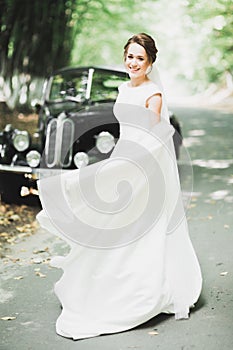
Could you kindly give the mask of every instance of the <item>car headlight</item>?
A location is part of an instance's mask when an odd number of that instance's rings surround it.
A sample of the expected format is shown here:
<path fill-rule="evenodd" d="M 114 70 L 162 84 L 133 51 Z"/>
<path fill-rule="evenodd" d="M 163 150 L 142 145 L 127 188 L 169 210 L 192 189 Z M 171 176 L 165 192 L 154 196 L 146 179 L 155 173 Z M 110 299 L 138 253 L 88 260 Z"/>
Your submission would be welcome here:
<path fill-rule="evenodd" d="M 12 141 L 14 146 L 17 151 L 22 152 L 26 150 L 29 146 L 30 140 L 29 135 L 27 131 L 23 131 L 15 130 L 13 135 L 12 137 Z"/>
<path fill-rule="evenodd" d="M 26 158 L 28 165 L 33 168 L 37 167 L 40 164 L 41 156 L 39 152 L 35 150 L 32 150 L 27 153 Z"/>
<path fill-rule="evenodd" d="M 74 155 L 74 163 L 77 168 L 80 168 L 85 166 L 88 165 L 89 161 L 89 159 L 88 155 L 84 152 L 79 152 Z"/>
<path fill-rule="evenodd" d="M 106 131 L 103 131 L 99 133 L 96 139 L 96 146 L 98 150 L 102 153 L 107 153 L 111 151 L 115 145 L 115 143 L 114 136 L 110 134 L 110 133 Z"/>

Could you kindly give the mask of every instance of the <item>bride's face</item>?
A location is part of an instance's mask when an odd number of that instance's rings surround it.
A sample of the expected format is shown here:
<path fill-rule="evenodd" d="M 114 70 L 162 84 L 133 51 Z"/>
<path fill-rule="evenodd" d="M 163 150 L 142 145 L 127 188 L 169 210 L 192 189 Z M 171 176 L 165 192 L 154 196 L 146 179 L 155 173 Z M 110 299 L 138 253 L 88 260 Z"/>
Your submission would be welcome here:
<path fill-rule="evenodd" d="M 125 60 L 125 66 L 130 78 L 134 78 L 145 77 L 148 71 L 148 67 L 152 65 L 151 64 L 148 59 L 147 54 L 144 48 L 140 45 L 136 43 L 133 43 L 129 45 L 126 55 Z"/>

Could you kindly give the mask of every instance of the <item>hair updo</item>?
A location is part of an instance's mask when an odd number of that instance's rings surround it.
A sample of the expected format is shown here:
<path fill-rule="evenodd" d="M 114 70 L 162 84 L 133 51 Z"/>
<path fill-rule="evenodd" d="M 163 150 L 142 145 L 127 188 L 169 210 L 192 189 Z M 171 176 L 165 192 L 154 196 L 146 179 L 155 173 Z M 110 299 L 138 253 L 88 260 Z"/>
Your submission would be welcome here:
<path fill-rule="evenodd" d="M 135 35 L 129 39 L 124 47 L 124 59 L 126 59 L 126 57 L 129 45 L 133 43 L 136 43 L 140 45 L 145 49 L 148 59 L 150 63 L 154 63 L 156 59 L 158 50 L 156 47 L 154 39 L 152 37 L 145 33 L 140 33 Z"/>

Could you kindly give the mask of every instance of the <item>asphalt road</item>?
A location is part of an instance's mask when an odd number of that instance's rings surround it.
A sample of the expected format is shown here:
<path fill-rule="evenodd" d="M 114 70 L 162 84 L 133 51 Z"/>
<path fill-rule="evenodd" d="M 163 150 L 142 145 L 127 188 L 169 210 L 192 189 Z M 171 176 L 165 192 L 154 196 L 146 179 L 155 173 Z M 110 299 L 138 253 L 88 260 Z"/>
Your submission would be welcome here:
<path fill-rule="evenodd" d="M 196 109 L 173 108 L 182 124 L 185 145 L 192 159 L 193 179 L 193 193 L 187 214 L 191 238 L 201 265 L 204 281 L 202 294 L 195 308 L 192 312 L 189 320 L 175 321 L 173 316 L 160 315 L 135 329 L 122 333 L 78 341 L 75 341 L 58 336 L 55 332 L 55 322 L 60 312 L 59 302 L 53 293 L 53 285 L 61 275 L 62 271 L 49 266 L 49 256 L 66 253 L 67 247 L 64 243 L 42 230 L 13 246 L 9 247 L 9 256 L 1 261 L 0 274 L 1 279 L 0 292 L 0 317 L 13 317 L 12 321 L 0 319 L 0 350 L 77 350 L 125 350 L 129 349 L 148 350 L 156 349 L 165 350 L 220 350 L 233 349 L 233 260 L 232 256 L 233 236 L 233 114 L 216 111 Z M 180 168 L 185 168 L 187 159 L 182 150 Z M 158 333 L 153 335 L 147 334 L 154 330 Z"/>

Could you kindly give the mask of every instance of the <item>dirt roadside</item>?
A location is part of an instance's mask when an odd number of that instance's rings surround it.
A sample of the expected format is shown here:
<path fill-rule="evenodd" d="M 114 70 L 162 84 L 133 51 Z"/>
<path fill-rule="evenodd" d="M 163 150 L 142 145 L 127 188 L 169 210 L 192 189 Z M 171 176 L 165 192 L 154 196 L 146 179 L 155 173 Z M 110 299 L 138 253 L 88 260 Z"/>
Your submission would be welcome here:
<path fill-rule="evenodd" d="M 0 205 L 0 258 L 4 258 L 10 251 L 12 246 L 17 244 L 28 237 L 35 233 L 39 226 L 36 220 L 36 216 L 40 209 L 39 207 L 30 207 L 25 205 L 7 204 L 2 202 Z"/>

